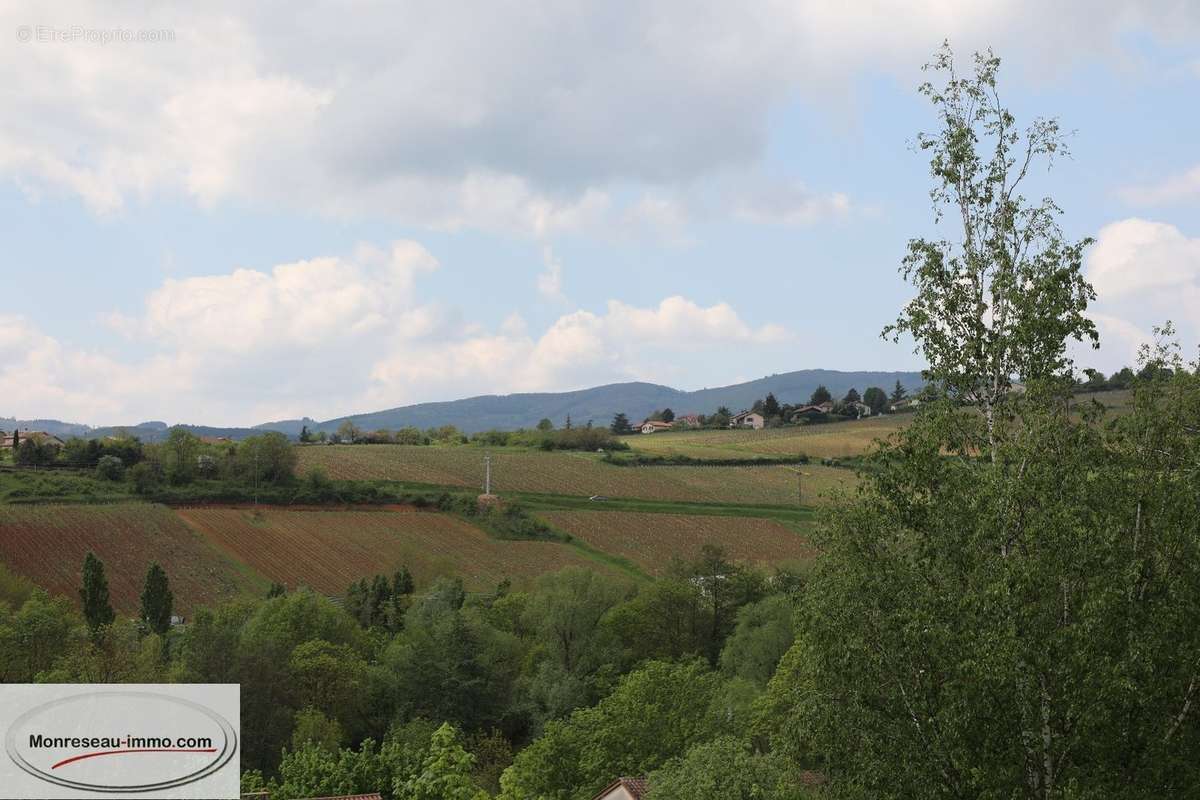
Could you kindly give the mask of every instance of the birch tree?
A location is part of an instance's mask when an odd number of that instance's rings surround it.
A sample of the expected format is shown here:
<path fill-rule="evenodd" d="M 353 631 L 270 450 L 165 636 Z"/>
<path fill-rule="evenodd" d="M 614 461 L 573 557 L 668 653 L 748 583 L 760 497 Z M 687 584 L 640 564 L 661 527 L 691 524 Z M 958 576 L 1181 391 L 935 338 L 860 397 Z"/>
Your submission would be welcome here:
<path fill-rule="evenodd" d="M 885 338 L 910 334 L 928 365 L 928 379 L 941 384 L 951 396 L 978 406 L 984 415 L 989 446 L 995 446 L 995 418 L 1015 379 L 1028 382 L 1059 373 L 1071 364 L 1064 354 L 1068 338 L 1098 344 L 1096 329 L 1083 313 L 1095 293 L 1081 274 L 1082 256 L 1091 239 L 1067 242 L 1058 221 L 1062 211 L 1049 196 L 1034 203 L 1021 193 L 1033 173 L 1068 153 L 1063 131 L 1055 118 L 1038 118 L 1022 130 L 1001 100 L 997 82 L 1000 59 L 990 52 L 975 55 L 973 75 L 959 75 L 951 48 L 946 43 L 925 68 L 939 80 L 923 82 L 919 91 L 933 103 L 940 125 L 935 134 L 919 133 L 915 147 L 929 154 L 933 185 L 930 191 L 935 223 L 958 228 L 952 239 L 912 238 L 900 271 L 917 291 L 895 322 L 884 329 Z"/>

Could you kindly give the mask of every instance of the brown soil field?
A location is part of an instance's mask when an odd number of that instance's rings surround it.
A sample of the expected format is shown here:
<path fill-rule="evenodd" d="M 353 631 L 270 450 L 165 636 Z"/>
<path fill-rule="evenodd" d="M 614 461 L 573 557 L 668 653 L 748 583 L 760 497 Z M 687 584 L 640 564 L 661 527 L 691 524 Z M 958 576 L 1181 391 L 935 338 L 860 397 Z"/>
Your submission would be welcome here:
<path fill-rule="evenodd" d="M 240 508 L 195 507 L 178 509 L 178 515 L 208 541 L 271 580 L 279 581 L 291 589 L 304 584 L 319 592 L 340 596 L 353 581 L 376 574 L 389 574 L 403 565 L 410 569 L 419 587 L 442 575 L 460 575 L 469 589 L 489 589 L 505 577 L 517 581 L 573 565 L 600 568 L 596 563 L 569 546 L 554 542 L 497 540 L 456 517 L 430 512 L 396 512 L 385 510 L 302 511 L 262 507 L 258 511 Z"/>
<path fill-rule="evenodd" d="M 688 561 L 698 556 L 702 547 L 709 544 L 720 546 L 731 560 L 763 567 L 806 560 L 812 557 L 814 550 L 803 536 L 774 520 L 725 516 L 706 516 L 612 511 L 572 511 L 568 512 L 545 512 L 539 515 L 555 527 L 580 539 L 595 548 L 627 559 L 654 576 L 663 574 L 674 556 Z"/>
<path fill-rule="evenodd" d="M 133 615 L 138 611 L 145 574 L 151 563 L 157 561 L 167 572 L 173 593 L 176 613 L 187 615 L 198 605 L 210 604 L 244 593 L 262 594 L 267 583 L 209 544 L 184 523 L 172 510 L 160 505 L 131 503 L 110 505 L 0 505 L 0 561 L 52 593 L 62 594 L 78 602 L 83 560 L 90 549 L 105 563 L 112 604 L 119 613 Z"/>

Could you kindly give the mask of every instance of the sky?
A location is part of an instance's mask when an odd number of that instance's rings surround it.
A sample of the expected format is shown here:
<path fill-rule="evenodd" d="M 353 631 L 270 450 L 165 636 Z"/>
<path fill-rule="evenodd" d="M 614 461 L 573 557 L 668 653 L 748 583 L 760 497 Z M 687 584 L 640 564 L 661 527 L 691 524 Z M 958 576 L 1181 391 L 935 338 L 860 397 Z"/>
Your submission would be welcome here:
<path fill-rule="evenodd" d="M 687 389 L 719 386 L 797 369 L 896 370 L 921 368 L 910 342 L 892 343 L 879 335 L 912 294 L 898 270 L 910 237 L 955 235 L 933 223 L 927 160 L 911 148 L 917 133 L 937 128 L 932 109 L 916 90 L 936 47 L 948 38 L 966 68 L 971 51 L 991 47 L 1002 58 L 1001 97 L 1022 122 L 1053 115 L 1071 134 L 1071 156 L 1036 174 L 1030 191 L 1054 196 L 1068 238 L 1094 237 L 1084 268 L 1098 295 L 1089 312 L 1101 335 L 1101 350 L 1075 349 L 1077 366 L 1112 371 L 1131 362 L 1156 325 L 1172 319 L 1189 353 L 1200 335 L 1200 3 L 1109 0 L 856 2 L 537 2 L 171 3 L 18 3 L 0 4 L 0 218 L 0 415 L 122 425 L 146 420 L 238 426 L 307 415 L 317 419 L 478 394 L 562 390 L 641 379 Z"/>

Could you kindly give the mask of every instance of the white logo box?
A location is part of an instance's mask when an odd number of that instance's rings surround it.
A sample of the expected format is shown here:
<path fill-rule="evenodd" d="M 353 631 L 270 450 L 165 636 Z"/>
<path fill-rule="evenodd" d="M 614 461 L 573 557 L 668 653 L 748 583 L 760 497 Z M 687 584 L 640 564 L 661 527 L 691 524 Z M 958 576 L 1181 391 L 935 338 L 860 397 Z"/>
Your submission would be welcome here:
<path fill-rule="evenodd" d="M 239 797 L 240 686 L 236 684 L 0 684 L 0 728 L 5 752 L 0 761 L 0 798 L 206 798 L 234 800 Z"/>

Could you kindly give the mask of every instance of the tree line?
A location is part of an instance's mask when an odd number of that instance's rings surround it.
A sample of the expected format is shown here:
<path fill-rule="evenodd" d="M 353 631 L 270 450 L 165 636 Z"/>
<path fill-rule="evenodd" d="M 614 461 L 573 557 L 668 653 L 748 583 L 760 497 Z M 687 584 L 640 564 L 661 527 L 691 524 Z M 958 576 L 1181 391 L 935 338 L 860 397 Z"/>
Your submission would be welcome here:
<path fill-rule="evenodd" d="M 385 797 L 588 797 L 618 773 L 658 768 L 663 782 L 685 778 L 700 764 L 722 772 L 724 760 L 751 761 L 779 782 L 764 798 L 797 797 L 801 784 L 781 760 L 754 755 L 748 750 L 756 704 L 794 637 L 794 616 L 805 578 L 790 572 L 761 573 L 732 562 L 717 548 L 706 547 L 694 561 L 674 561 L 659 580 L 642 584 L 579 568 L 548 574 L 519 589 L 506 580 L 485 592 L 467 592 L 460 578 L 441 577 L 418 591 L 407 569 L 355 581 L 338 603 L 305 589 L 273 586 L 263 599 L 240 599 L 195 612 L 186 625 L 171 627 L 172 597 L 167 576 L 157 564 L 148 569 L 138 618 L 123 619 L 111 608 L 104 565 L 91 553 L 84 559 L 79 612 L 68 602 L 27 586 L 18 591 L 0 581 L 0 668 L 6 681 L 241 682 L 244 792 L 267 787 L 275 798 L 381 791 Z"/>

